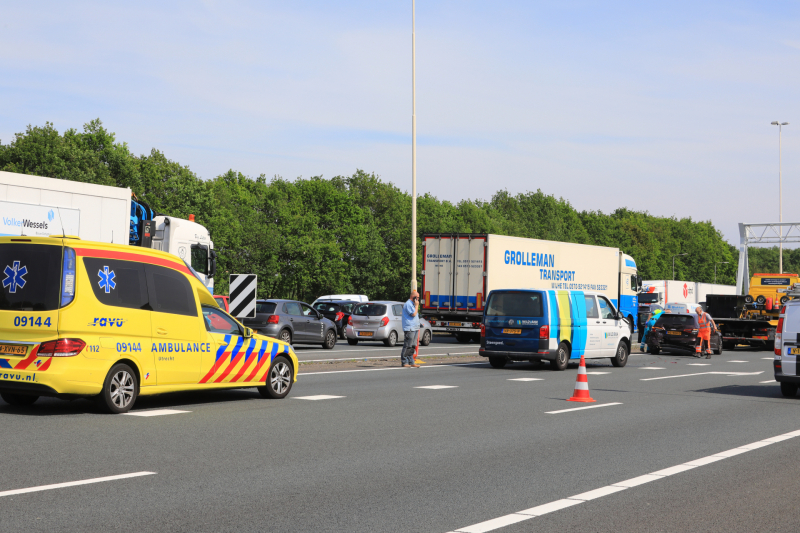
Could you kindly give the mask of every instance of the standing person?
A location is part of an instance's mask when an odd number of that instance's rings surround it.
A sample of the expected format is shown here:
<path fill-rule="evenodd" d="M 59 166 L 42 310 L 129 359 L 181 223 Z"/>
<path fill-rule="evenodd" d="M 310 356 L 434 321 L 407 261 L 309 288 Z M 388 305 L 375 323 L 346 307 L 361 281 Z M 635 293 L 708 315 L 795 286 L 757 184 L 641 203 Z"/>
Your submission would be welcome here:
<path fill-rule="evenodd" d="M 706 349 L 706 358 L 710 359 L 711 355 L 710 344 L 710 321 L 709 316 L 703 310 L 701 306 L 698 306 L 696 310 L 698 317 L 698 335 L 700 342 L 699 350 L 696 353 L 696 357 L 702 357 L 703 351 L 703 343 L 705 343 Z"/>
<path fill-rule="evenodd" d="M 419 295 L 417 291 L 412 291 L 408 301 L 403 305 L 402 320 L 402 325 L 404 333 L 404 340 L 401 355 L 401 363 L 403 367 L 408 367 L 421 368 L 414 360 L 420 325 L 418 314 L 419 308 Z"/>
<path fill-rule="evenodd" d="M 660 313 L 661 312 L 650 312 L 644 326 L 644 330 L 642 336 L 642 343 L 640 349 L 643 353 L 649 352 L 649 337 L 656 322 Z"/>

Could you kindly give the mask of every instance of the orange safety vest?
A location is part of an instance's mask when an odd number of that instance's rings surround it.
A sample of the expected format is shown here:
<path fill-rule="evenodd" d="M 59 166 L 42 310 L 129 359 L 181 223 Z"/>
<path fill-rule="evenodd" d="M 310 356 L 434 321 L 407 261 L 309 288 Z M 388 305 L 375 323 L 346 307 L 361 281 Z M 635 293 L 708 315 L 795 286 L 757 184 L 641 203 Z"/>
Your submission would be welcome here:
<path fill-rule="evenodd" d="M 702 338 L 706 339 L 710 338 L 710 322 L 705 313 L 699 316 L 698 315 L 698 320 L 699 328 L 698 335 Z"/>

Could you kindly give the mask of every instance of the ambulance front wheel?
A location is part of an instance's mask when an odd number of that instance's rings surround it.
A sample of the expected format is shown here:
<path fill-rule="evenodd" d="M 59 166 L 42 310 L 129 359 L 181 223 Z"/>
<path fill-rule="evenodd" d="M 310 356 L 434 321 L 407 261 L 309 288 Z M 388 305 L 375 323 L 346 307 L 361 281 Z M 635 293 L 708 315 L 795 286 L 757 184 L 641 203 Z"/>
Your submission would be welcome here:
<path fill-rule="evenodd" d="M 269 372 L 265 386 L 258 387 L 258 391 L 264 398 L 277 399 L 281 399 L 287 396 L 291 390 L 294 379 L 292 366 L 288 359 L 283 356 L 278 356 L 273 362 Z"/>
<path fill-rule="evenodd" d="M 138 382 L 136 374 L 127 364 L 122 363 L 112 366 L 105 380 L 102 391 L 97 398 L 98 405 L 107 412 L 114 414 L 120 414 L 128 412 L 133 406 L 138 396 Z"/>
<path fill-rule="evenodd" d="M 627 346 L 624 342 L 620 342 L 617 348 L 615 356 L 611 358 L 611 362 L 614 367 L 623 367 L 627 364 L 628 358 L 628 351 Z"/>
<path fill-rule="evenodd" d="M 562 371 L 566 369 L 568 365 L 570 357 L 570 351 L 569 346 L 563 342 L 559 344 L 555 360 L 551 361 L 551 369 L 554 370 Z"/>
<path fill-rule="evenodd" d="M 10 393 L 3 392 L 5 393 L 0 393 L 0 397 L 8 404 L 12 406 L 19 407 L 29 406 L 36 402 L 39 396 Z"/>

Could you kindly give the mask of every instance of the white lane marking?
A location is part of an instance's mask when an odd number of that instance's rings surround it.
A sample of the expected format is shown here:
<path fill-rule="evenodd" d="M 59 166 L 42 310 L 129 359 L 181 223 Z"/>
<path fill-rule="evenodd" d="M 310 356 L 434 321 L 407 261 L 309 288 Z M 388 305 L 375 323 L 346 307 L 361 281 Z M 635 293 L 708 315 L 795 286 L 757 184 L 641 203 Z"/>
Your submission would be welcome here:
<path fill-rule="evenodd" d="M 365 369 L 344 370 L 336 371 L 312 372 L 302 372 L 298 373 L 298 377 L 316 375 L 346 373 L 384 371 L 395 370 L 403 370 L 407 372 L 411 372 L 418 369 L 399 367 Z M 484 365 L 489 364 L 486 362 L 476 362 L 474 363 L 463 363 L 441 364 L 436 364 L 434 365 L 421 367 L 421 369 L 427 369 L 444 367 L 461 366 Z"/>
<path fill-rule="evenodd" d="M 763 360 L 774 360 L 774 357 L 763 357 L 765 358 L 760 358 Z"/>
<path fill-rule="evenodd" d="M 0 497 L 10 496 L 15 495 L 28 493 L 76 486 L 124 479 L 157 474 L 154 472 L 142 471 L 133 473 L 110 476 L 94 478 L 77 481 L 68 482 L 18 489 L 4 491 L 0 492 Z"/>
<path fill-rule="evenodd" d="M 433 385 L 429 386 L 418 386 L 413 388 L 424 389 L 437 390 L 441 389 L 458 388 L 457 386 L 441 385 Z"/>
<path fill-rule="evenodd" d="M 778 442 L 800 436 L 800 430 L 794 431 L 721 452 L 714 455 L 701 458 L 624 481 L 566 498 L 476 524 L 455 530 L 455 532 L 470 533 L 485 533 L 529 519 L 560 510 L 621 491 L 700 467 Z"/>
<path fill-rule="evenodd" d="M 663 370 L 666 368 L 664 367 L 640 367 L 641 369 L 654 370 Z"/>
<path fill-rule="evenodd" d="M 507 380 L 512 381 L 516 381 L 527 382 L 534 381 L 543 380 L 543 378 L 536 378 L 527 377 L 523 378 L 511 378 Z"/>
<path fill-rule="evenodd" d="M 687 366 L 709 366 L 712 364 L 708 363 L 688 363 Z"/>
<path fill-rule="evenodd" d="M 769 380 L 758 382 L 762 384 L 769 383 L 776 383 L 776 380 L 772 379 L 773 380 Z"/>
<path fill-rule="evenodd" d="M 549 412 L 545 412 L 545 414 L 556 414 L 575 411 L 582 410 L 611 406 L 618 405 L 622 405 L 621 401 L 610 403 L 600 404 L 582 407 L 573 408 Z"/>
<path fill-rule="evenodd" d="M 390 358 L 394 356 L 372 356 L 360 357 L 358 356 L 342 358 L 324 359 L 303 359 L 299 361 L 300 363 L 321 362 L 350 361 L 381 359 Z M 431 357 L 442 356 L 465 355 L 478 355 L 478 352 L 465 352 L 461 353 L 448 353 L 426 354 L 419 354 L 418 357 Z M 397 358 L 400 358 L 399 354 L 397 354 Z"/>
<path fill-rule="evenodd" d="M 612 372 L 596 371 L 587 371 L 586 374 L 595 375 L 602 375 L 609 374 Z"/>
<path fill-rule="evenodd" d="M 388 348 L 378 347 L 373 347 L 365 344 L 363 348 L 335 350 L 335 353 L 353 352 L 386 351 L 395 351 L 399 352 L 402 346 Z M 312 350 L 303 350 L 301 347 L 292 345 L 297 355 L 315 353 L 331 353 L 330 350 L 325 349 L 319 350 L 320 349 Z M 434 346 L 424 347 L 420 346 L 419 349 L 424 350 L 429 349 L 433 350 L 438 349 L 447 349 L 441 346 Z M 477 354 L 479 352 L 473 352 Z"/>
<path fill-rule="evenodd" d="M 311 401 L 334 399 L 345 398 L 345 396 L 323 395 L 311 395 L 313 396 L 296 397 L 292 397 L 293 399 L 306 400 L 313 400 Z"/>
<path fill-rule="evenodd" d="M 750 361 L 738 360 L 730 360 L 726 362 L 735 363 L 747 363 Z"/>
<path fill-rule="evenodd" d="M 166 409 L 158 409 L 156 410 L 151 410 L 135 411 L 124 413 L 122 414 L 132 416 L 147 417 L 167 415 L 186 413 L 190 413 L 191 411 L 182 410 Z"/>
<path fill-rule="evenodd" d="M 711 372 L 703 372 L 691 374 L 678 375 L 672 376 L 664 376 L 653 378 L 645 378 L 639 380 L 646 381 L 677 378 L 684 377 L 698 376 L 703 375 L 714 375 L 737 376 L 758 375 L 763 373 L 763 371 L 750 373 L 740 372 L 713 371 Z"/>

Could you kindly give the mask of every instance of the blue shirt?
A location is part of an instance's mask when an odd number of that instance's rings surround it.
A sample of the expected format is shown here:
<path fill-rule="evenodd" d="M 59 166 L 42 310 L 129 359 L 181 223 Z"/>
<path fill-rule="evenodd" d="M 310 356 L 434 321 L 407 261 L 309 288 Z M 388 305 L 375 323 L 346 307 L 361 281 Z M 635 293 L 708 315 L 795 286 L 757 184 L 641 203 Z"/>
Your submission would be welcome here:
<path fill-rule="evenodd" d="M 411 315 L 416 312 L 416 306 L 414 302 L 409 300 L 403 305 L 402 322 L 403 331 L 415 331 L 420 330 L 419 315 L 413 316 Z"/>

